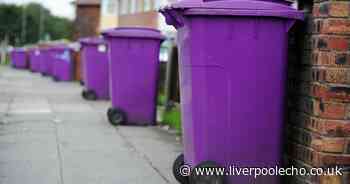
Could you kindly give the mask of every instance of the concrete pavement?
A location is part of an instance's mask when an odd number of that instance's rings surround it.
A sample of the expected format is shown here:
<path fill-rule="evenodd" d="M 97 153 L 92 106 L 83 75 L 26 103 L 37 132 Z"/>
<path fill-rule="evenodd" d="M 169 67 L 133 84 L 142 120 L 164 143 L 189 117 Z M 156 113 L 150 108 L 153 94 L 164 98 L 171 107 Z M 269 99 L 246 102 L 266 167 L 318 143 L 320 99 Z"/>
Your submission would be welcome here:
<path fill-rule="evenodd" d="M 106 117 L 106 109 L 110 106 L 108 101 L 88 102 L 83 100 L 80 95 L 82 88 L 78 83 L 66 82 L 57 83 L 46 77 L 21 70 L 15 70 L 8 67 L 0 66 L 0 184 L 141 184 L 177 184 L 171 173 L 172 162 L 182 149 L 175 136 L 164 131 L 157 127 L 114 127 L 109 124 Z"/>

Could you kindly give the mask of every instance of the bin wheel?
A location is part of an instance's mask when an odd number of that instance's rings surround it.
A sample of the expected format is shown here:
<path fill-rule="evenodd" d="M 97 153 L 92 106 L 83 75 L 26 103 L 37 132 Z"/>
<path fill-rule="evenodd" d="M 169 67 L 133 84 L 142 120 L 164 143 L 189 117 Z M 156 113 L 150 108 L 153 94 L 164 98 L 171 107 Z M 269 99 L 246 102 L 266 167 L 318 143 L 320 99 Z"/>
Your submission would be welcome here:
<path fill-rule="evenodd" d="M 83 90 L 81 94 L 82 98 L 85 99 L 86 99 L 86 90 Z"/>
<path fill-rule="evenodd" d="M 108 108 L 107 113 L 107 117 L 111 116 L 111 114 L 112 114 L 114 109 L 112 108 Z"/>
<path fill-rule="evenodd" d="M 175 178 L 179 183 L 183 184 L 187 184 L 189 183 L 189 179 L 188 176 L 185 176 L 181 174 L 182 170 L 181 172 L 182 165 L 183 167 L 185 163 L 184 158 L 184 154 L 180 154 L 176 159 L 173 164 L 172 170 L 173 172 L 173 174 Z"/>
<path fill-rule="evenodd" d="M 87 100 L 89 100 L 93 101 L 97 100 L 97 96 L 95 92 L 91 90 L 88 90 L 84 93 L 86 93 L 85 96 Z"/>
<path fill-rule="evenodd" d="M 84 81 L 80 80 L 79 82 L 81 86 L 84 86 Z"/>
<path fill-rule="evenodd" d="M 117 126 L 122 124 L 126 122 L 127 122 L 127 117 L 125 112 L 120 109 L 116 108 L 110 108 L 107 113 L 108 119 L 111 124 Z"/>
<path fill-rule="evenodd" d="M 190 178 L 189 177 L 190 182 L 188 183 L 193 184 L 227 184 L 226 179 L 225 181 L 225 176 L 221 175 L 217 173 L 214 173 L 214 175 L 199 175 L 195 172 L 192 172 Z M 199 168 L 223 168 L 220 166 L 216 163 L 212 161 L 204 161 L 196 166 L 194 170 L 198 169 Z"/>
<path fill-rule="evenodd" d="M 58 77 L 54 76 L 53 79 L 56 83 L 57 82 L 59 81 Z"/>

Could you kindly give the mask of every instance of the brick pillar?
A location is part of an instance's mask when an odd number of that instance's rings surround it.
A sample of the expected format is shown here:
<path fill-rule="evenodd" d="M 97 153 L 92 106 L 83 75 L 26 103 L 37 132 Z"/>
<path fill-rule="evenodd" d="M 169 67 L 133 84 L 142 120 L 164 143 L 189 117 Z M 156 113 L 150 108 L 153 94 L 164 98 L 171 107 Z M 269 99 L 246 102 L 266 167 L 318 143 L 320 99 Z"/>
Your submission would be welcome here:
<path fill-rule="evenodd" d="M 300 24 L 297 29 L 291 36 L 289 77 L 288 88 L 288 114 L 286 130 L 287 134 L 286 158 L 287 164 L 291 164 L 296 166 L 309 168 L 314 167 L 333 167 L 337 165 L 350 166 L 350 0 L 313 0 L 313 7 L 307 15 L 306 22 Z M 342 176 L 320 176 L 316 177 L 306 176 L 295 176 L 286 178 L 286 183 L 301 184 L 350 184 L 350 174 L 346 173 Z"/>

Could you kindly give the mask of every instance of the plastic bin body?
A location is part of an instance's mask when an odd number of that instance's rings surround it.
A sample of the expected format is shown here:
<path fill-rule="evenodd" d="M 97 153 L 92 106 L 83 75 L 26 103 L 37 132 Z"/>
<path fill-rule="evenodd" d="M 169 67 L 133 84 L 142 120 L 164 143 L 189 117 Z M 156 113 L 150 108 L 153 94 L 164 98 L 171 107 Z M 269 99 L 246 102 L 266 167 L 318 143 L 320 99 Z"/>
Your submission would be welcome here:
<path fill-rule="evenodd" d="M 259 26 L 255 24 L 257 20 L 250 18 L 236 18 L 233 22 L 230 18 L 218 20 L 199 17 L 192 17 L 190 25 L 179 31 L 179 39 L 181 43 L 179 47 L 181 53 L 188 53 L 188 55 L 180 54 L 180 83 L 183 121 L 184 152 L 187 162 L 191 165 L 196 165 L 205 160 L 214 160 L 225 167 L 229 163 L 244 167 L 274 167 L 280 164 L 281 157 L 284 104 L 286 69 L 287 34 L 285 24 L 283 20 L 270 19 L 262 20 Z M 244 34 L 227 29 L 215 29 L 224 26 L 239 28 L 245 30 Z M 263 181 L 255 180 L 257 182 L 273 184 L 278 182 L 272 176 L 270 180 Z M 249 181 L 244 178 L 233 180 L 239 183 L 252 183 L 255 179 Z M 185 31 L 191 32 L 188 37 L 183 35 Z M 194 48 L 197 52 L 189 53 Z M 272 50 L 274 53 L 265 53 Z M 231 42 L 227 43 L 228 37 Z M 192 25 L 196 28 L 191 29 Z M 201 27 L 206 29 L 197 29 Z"/>
<path fill-rule="evenodd" d="M 81 41 L 82 49 L 82 53 L 84 81 L 84 85 L 86 89 L 94 91 L 98 99 L 109 99 L 109 67 L 108 60 L 107 45 L 102 39 L 94 38 L 86 39 Z"/>
<path fill-rule="evenodd" d="M 11 66 L 15 68 L 16 68 L 16 63 L 17 57 L 16 59 L 17 55 L 13 49 L 10 53 Z"/>
<path fill-rule="evenodd" d="M 35 54 L 34 49 L 30 49 L 28 52 L 29 62 L 29 67 L 32 72 L 34 72 L 34 61 L 35 63 L 34 58 L 34 52 Z"/>
<path fill-rule="evenodd" d="M 49 73 L 49 71 L 48 64 L 47 64 L 50 60 L 48 49 L 49 48 L 40 48 L 40 72 L 44 75 L 48 75 Z"/>
<path fill-rule="evenodd" d="M 155 125 L 156 121 L 156 106 L 157 86 L 159 63 L 159 54 L 161 39 L 160 32 L 153 29 L 145 28 L 116 28 L 116 35 L 112 35 L 106 36 L 109 48 L 109 64 L 110 68 L 109 72 L 110 78 L 110 90 L 112 105 L 113 107 L 122 109 L 127 114 L 128 124 L 131 125 Z M 154 37 L 151 35 L 157 35 Z"/>
<path fill-rule="evenodd" d="M 15 63 L 15 56 L 14 51 L 10 51 L 9 54 L 10 64 L 14 69 L 15 67 L 16 64 Z"/>
<path fill-rule="evenodd" d="M 72 60 L 72 51 L 70 48 L 66 47 L 55 47 L 57 48 L 52 48 L 51 51 L 53 55 L 52 57 L 53 69 L 53 75 L 57 80 L 62 81 L 69 81 L 73 80 L 74 64 L 74 63 Z"/>
<path fill-rule="evenodd" d="M 281 166 L 284 117 L 286 76 L 287 64 L 287 45 L 288 31 L 295 20 L 286 16 L 281 17 L 269 9 L 280 8 L 282 12 L 296 12 L 272 3 L 260 3 L 260 5 L 267 9 L 265 13 L 263 11 L 259 17 L 255 16 L 256 10 L 250 13 L 246 10 L 259 5 L 245 1 L 241 1 L 227 5 L 224 1 L 205 5 L 211 8 L 184 7 L 188 10 L 173 8 L 161 10 L 169 24 L 176 25 L 178 32 L 179 62 L 180 72 L 180 88 L 185 162 L 193 167 L 205 161 L 213 161 L 228 169 L 232 166 L 243 168 L 248 167 L 272 167 Z M 280 178 L 276 176 L 269 176 L 254 178 L 254 176 L 228 176 L 229 184 L 239 183 L 272 184 L 280 184 Z M 242 12 L 238 9 L 241 5 Z M 175 5 L 176 8 L 182 5 Z"/>
<path fill-rule="evenodd" d="M 47 60 L 45 63 L 47 68 L 47 74 L 50 76 L 54 76 L 54 65 L 56 57 L 57 52 L 56 49 L 52 48 L 48 48 L 46 52 L 46 56 Z"/>
<path fill-rule="evenodd" d="M 30 67 L 31 71 L 35 72 L 39 72 L 40 70 L 40 53 L 39 49 L 32 49 L 29 51 L 29 55 Z"/>
<path fill-rule="evenodd" d="M 24 49 L 18 48 L 14 49 L 11 53 L 11 59 L 12 65 L 16 68 L 23 69 L 27 68 L 27 55 Z"/>

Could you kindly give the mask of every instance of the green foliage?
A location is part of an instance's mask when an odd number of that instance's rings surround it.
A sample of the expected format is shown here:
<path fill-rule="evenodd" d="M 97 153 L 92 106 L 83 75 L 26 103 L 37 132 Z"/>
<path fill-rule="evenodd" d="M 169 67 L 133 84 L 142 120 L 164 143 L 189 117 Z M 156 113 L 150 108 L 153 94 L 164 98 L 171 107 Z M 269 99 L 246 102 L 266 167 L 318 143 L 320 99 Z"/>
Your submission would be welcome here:
<path fill-rule="evenodd" d="M 1 40 L 5 38 L 6 34 L 9 38 L 10 43 L 14 43 L 16 38 L 20 38 L 21 28 L 21 9 L 19 6 L 13 5 L 1 5 L 0 8 L 0 38 Z"/>
<path fill-rule="evenodd" d="M 65 18 L 54 16 L 51 14 L 49 10 L 37 3 L 30 3 L 25 7 L 9 4 L 0 4 L 0 41 L 4 39 L 6 35 L 7 36 L 11 45 L 22 45 L 35 43 L 42 39 L 48 34 L 52 40 L 63 39 L 71 39 L 72 35 L 72 21 Z M 25 8 L 26 22 L 27 20 L 26 29 L 26 35 L 25 42 L 21 39 L 22 23 L 22 19 L 24 10 Z M 40 13 L 42 13 L 44 27 L 43 34 L 39 36 L 40 17 Z"/>
<path fill-rule="evenodd" d="M 0 62 L 0 65 L 9 65 L 10 64 L 10 60 L 6 59 L 6 60 Z"/>
<path fill-rule="evenodd" d="M 51 39 L 55 40 L 60 39 L 71 39 L 71 35 L 73 34 L 72 29 L 73 31 L 73 26 L 71 22 L 68 20 L 64 18 L 58 17 L 49 17 L 49 19 L 50 20 L 46 21 L 47 25 L 47 29 L 50 34 L 51 38 Z"/>
<path fill-rule="evenodd" d="M 161 123 L 169 125 L 170 127 L 175 128 L 178 133 L 181 134 L 182 127 L 181 122 L 181 114 L 180 109 L 179 109 L 175 107 L 168 111 L 165 111 L 163 115 L 163 122 Z"/>
<path fill-rule="evenodd" d="M 157 105 L 161 105 L 159 106 L 165 105 L 165 95 L 159 94 L 157 98 Z"/>

